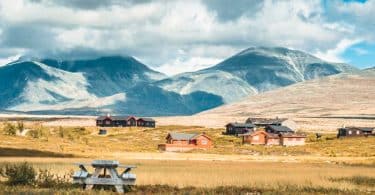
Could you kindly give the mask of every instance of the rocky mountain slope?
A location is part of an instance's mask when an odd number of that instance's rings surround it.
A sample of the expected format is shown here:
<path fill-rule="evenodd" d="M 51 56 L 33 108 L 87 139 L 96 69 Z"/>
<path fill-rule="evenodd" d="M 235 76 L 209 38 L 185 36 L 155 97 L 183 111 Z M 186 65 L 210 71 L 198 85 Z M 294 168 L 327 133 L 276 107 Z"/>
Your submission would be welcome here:
<path fill-rule="evenodd" d="M 285 48 L 252 47 L 237 54 L 210 68 L 195 72 L 189 73 L 184 73 L 157 82 L 163 89 L 176 92 L 180 94 L 186 94 L 199 90 L 206 91 L 219 96 L 223 97 L 226 103 L 234 102 L 242 98 L 299 82 L 312 79 L 318 78 L 343 72 L 355 72 L 359 70 L 347 64 L 329 63 L 304 52 L 296 50 L 292 50 Z"/>
<path fill-rule="evenodd" d="M 157 116 L 164 115 L 189 115 L 219 106 L 225 103 L 231 103 L 253 95 L 311 79 L 323 77 L 343 72 L 354 73 L 357 69 L 345 64 L 328 63 L 304 52 L 282 48 L 253 47 L 239 53 L 210 68 L 195 72 L 185 73 L 171 77 L 167 77 L 163 74 L 153 70 L 132 57 L 111 56 L 85 60 L 60 60 L 50 59 L 32 60 L 22 59 L 4 66 L 0 67 L 0 110 L 16 111 L 45 114 L 73 114 L 94 115 L 103 113 L 149 115 Z"/>

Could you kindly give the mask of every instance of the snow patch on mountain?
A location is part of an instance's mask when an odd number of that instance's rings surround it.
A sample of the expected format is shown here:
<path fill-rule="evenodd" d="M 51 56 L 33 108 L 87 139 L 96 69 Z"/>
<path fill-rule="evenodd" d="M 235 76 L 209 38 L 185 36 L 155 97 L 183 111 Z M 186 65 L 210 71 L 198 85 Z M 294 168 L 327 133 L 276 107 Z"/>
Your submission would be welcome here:
<path fill-rule="evenodd" d="M 201 71 L 194 73 L 184 73 L 163 82 L 159 83 L 159 86 L 168 91 L 172 91 L 183 95 L 198 91 L 202 91 L 210 93 L 219 95 L 223 98 L 225 102 L 231 102 L 235 101 L 239 99 L 239 97 L 244 97 L 250 94 L 257 94 L 257 90 L 241 79 L 229 73 L 222 71 L 216 70 L 218 71 Z"/>

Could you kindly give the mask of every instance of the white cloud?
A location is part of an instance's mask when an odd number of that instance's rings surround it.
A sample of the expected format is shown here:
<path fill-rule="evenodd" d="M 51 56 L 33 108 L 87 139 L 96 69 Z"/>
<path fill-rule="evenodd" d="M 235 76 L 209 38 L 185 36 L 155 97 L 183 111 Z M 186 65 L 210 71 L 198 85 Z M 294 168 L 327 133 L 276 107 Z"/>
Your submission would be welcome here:
<path fill-rule="evenodd" d="M 184 1 L 180 0 L 172 1 L 154 1 L 142 3 L 116 3 L 103 6 L 90 5 L 94 9 L 77 9 L 72 5 L 66 6 L 46 0 L 39 3 L 31 2 L 24 0 L 2 0 L 0 4 L 0 27 L 4 28 L 3 35 L 28 37 L 21 32 L 14 33 L 18 28 L 11 28 L 15 26 L 32 27 L 43 27 L 51 32 L 38 35 L 38 31 L 34 31 L 33 39 L 41 39 L 43 44 L 37 44 L 38 40 L 26 43 L 22 46 L 22 42 L 14 43 L 17 37 L 10 37 L 13 41 L 0 42 L 0 48 L 15 48 L 37 53 L 50 53 L 68 52 L 78 48 L 86 48 L 107 54 L 123 54 L 136 56 L 152 67 L 169 74 L 196 70 L 212 65 L 241 50 L 251 46 L 284 46 L 316 53 L 325 59 L 334 60 L 342 60 L 339 55 L 358 40 L 367 40 L 366 36 L 371 37 L 373 33 L 365 33 L 362 27 L 350 22 L 329 15 L 320 1 L 316 0 L 308 1 L 279 1 L 267 0 L 254 6 L 251 2 L 241 1 L 238 6 L 232 6 L 243 13 L 228 12 L 222 13 L 227 8 L 215 5 L 215 9 L 198 0 Z M 366 18 L 373 13 L 373 8 L 368 8 L 360 4 L 340 4 L 335 1 L 338 5 L 334 13 L 347 13 Z M 361 19 L 362 23 L 371 21 Z M 250 9 L 239 9 L 246 6 Z"/>
<path fill-rule="evenodd" d="M 323 59 L 327 61 L 334 62 L 345 62 L 345 61 L 340 55 L 347 50 L 351 46 L 361 42 L 361 40 L 359 39 L 351 40 L 347 39 L 343 39 L 334 47 L 336 48 L 328 49 L 328 50 L 324 52 L 318 51 L 315 55 L 318 57 Z"/>
<path fill-rule="evenodd" d="M 4 58 L 0 58 L 0 67 L 12 62 L 13 62 L 19 59 L 21 56 L 20 54 L 16 54 L 18 55 L 11 56 Z"/>

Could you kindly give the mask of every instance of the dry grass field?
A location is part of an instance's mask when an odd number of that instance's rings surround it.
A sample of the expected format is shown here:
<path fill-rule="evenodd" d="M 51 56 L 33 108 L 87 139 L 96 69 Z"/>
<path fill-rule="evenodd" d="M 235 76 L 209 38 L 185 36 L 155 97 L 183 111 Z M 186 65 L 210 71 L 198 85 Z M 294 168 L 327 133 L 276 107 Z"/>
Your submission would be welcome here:
<path fill-rule="evenodd" d="M 292 163 L 270 162 L 244 162 L 222 161 L 196 161 L 142 160 L 127 160 L 121 162 L 127 164 L 134 164 L 138 166 L 134 171 L 137 175 L 137 185 L 141 186 L 158 185 L 162 185 L 175 186 L 179 188 L 189 187 L 213 189 L 222 186 L 231 186 L 244 187 L 262 192 L 277 192 L 283 191 L 293 193 L 306 190 L 306 192 L 330 192 L 365 193 L 375 192 L 375 185 L 369 186 L 366 184 L 357 184 L 350 179 L 355 178 L 375 178 L 375 167 L 341 165 L 322 163 Z M 72 170 L 78 169 L 71 163 L 76 162 L 89 162 L 89 159 L 70 159 L 66 160 L 50 158 L 28 159 L 21 159 L 24 160 L 29 160 L 35 168 L 49 169 L 60 174 L 70 174 Z M 9 158 L 12 161 L 22 161 L 19 159 Z"/>
<path fill-rule="evenodd" d="M 318 141 L 313 134 L 308 134 L 306 146 L 285 147 L 279 146 L 266 147 L 260 146 L 242 145 L 240 138 L 222 135 L 223 128 L 207 128 L 196 126 L 161 126 L 154 129 L 133 127 L 121 128 L 108 128 L 108 135 L 101 136 L 97 134 L 98 128 L 91 126 L 45 126 L 43 122 L 37 121 L 23 122 L 26 133 L 19 135 L 5 135 L 5 127 L 11 123 L 17 128 L 16 122 L 0 122 L 0 165 L 7 162 L 13 163 L 27 161 L 38 169 L 48 169 L 59 175 L 67 175 L 77 168 L 72 163 L 79 162 L 89 162 L 93 159 L 116 159 L 125 164 L 134 164 L 138 166 L 134 171 L 137 175 L 137 187 L 129 193 L 140 194 L 164 194 L 168 193 L 183 194 L 241 194 L 252 193 L 273 194 L 277 193 L 298 194 L 350 194 L 371 193 L 375 191 L 373 183 L 375 178 L 375 137 L 359 138 L 336 139 L 334 134 L 325 134 Z M 164 142 L 166 134 L 171 131 L 186 132 L 206 132 L 213 140 L 215 144 L 211 150 L 199 150 L 183 153 L 158 152 L 157 144 Z M 48 194 L 83 193 L 80 188 L 64 189 L 21 187 L 8 186 L 0 183 L 0 193 L 44 193 Z M 95 191 L 94 194 L 98 193 L 107 194 L 111 191 Z"/>

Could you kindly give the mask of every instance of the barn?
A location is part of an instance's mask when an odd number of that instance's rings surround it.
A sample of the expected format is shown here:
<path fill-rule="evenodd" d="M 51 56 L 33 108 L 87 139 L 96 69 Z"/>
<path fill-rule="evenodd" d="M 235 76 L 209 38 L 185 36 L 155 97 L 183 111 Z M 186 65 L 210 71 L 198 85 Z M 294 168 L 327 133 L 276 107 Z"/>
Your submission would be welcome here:
<path fill-rule="evenodd" d="M 375 135 L 374 127 L 342 127 L 344 128 L 339 128 L 338 131 L 337 137 L 345 137 L 362 136 Z"/>
<path fill-rule="evenodd" d="M 150 118 L 138 118 L 137 121 L 137 126 L 142 127 L 150 127 L 155 128 L 156 122 L 154 119 Z"/>
<path fill-rule="evenodd" d="M 204 149 L 211 148 L 213 145 L 211 138 L 210 138 L 204 133 L 201 134 L 197 133 L 192 134 L 184 133 L 180 133 L 172 132 L 167 135 L 165 144 L 160 144 L 158 145 L 158 149 L 164 151 L 188 151 L 194 149 Z"/>
<path fill-rule="evenodd" d="M 236 122 L 232 123 L 228 123 L 226 126 L 226 130 L 225 134 L 228 135 L 236 135 L 243 134 L 247 133 L 252 132 L 255 130 L 255 125 L 247 123 L 239 123 Z"/>

